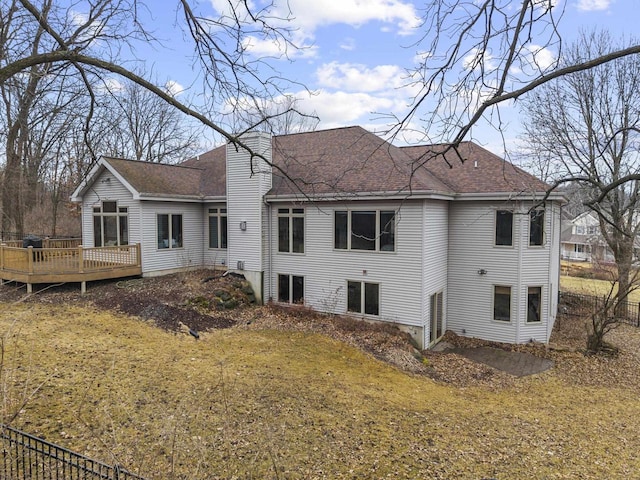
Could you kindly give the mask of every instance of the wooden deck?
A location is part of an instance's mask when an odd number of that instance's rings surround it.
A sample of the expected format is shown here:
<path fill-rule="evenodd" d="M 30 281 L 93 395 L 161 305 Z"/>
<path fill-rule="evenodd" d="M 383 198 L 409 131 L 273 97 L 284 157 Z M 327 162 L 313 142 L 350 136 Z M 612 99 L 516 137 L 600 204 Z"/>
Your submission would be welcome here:
<path fill-rule="evenodd" d="M 81 245 L 67 248 L 24 248 L 2 244 L 0 248 L 0 280 L 5 281 L 15 281 L 27 284 L 27 291 L 32 292 L 32 284 L 47 283 L 80 282 L 82 291 L 86 291 L 86 282 L 91 281 L 139 275 L 142 274 L 140 244 L 126 246 L 85 248 Z"/>

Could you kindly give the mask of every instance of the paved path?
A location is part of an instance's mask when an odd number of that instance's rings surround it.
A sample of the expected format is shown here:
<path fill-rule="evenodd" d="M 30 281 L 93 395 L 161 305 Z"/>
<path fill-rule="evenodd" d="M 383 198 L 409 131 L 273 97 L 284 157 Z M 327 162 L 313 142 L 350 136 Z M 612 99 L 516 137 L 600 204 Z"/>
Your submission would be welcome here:
<path fill-rule="evenodd" d="M 446 352 L 455 353 L 477 362 L 482 363 L 515 376 L 520 377 L 540 373 L 553 367 L 554 364 L 552 360 L 541 358 L 528 353 L 508 351 L 489 347 L 478 347 L 476 348 L 455 348 L 445 349 Z"/>

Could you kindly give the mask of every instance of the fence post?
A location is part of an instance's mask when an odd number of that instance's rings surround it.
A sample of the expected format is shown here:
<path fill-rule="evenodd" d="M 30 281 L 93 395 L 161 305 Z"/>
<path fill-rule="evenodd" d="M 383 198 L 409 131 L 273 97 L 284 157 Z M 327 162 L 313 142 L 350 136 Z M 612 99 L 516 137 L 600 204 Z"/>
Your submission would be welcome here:
<path fill-rule="evenodd" d="M 5 254 L 4 247 L 5 249 L 6 245 L 5 243 L 1 243 L 0 246 L 0 270 L 4 270 L 4 266 Z"/>

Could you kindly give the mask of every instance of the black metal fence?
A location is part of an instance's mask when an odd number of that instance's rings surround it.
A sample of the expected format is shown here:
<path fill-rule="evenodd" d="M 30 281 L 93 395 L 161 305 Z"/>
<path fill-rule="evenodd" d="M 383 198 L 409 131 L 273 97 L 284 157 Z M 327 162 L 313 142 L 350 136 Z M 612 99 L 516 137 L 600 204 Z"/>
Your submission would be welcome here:
<path fill-rule="evenodd" d="M 560 296 L 559 309 L 561 314 L 584 316 L 589 315 L 603 307 L 604 303 L 604 298 L 593 295 L 578 294 L 570 292 L 560 292 Z M 626 301 L 622 302 L 622 306 L 618 311 L 625 312 L 618 318 L 621 322 L 635 326 L 640 328 L 640 303 Z"/>
<path fill-rule="evenodd" d="M 0 467 L 0 480 L 63 480 L 74 479 L 91 480 L 95 479 L 108 480 L 144 480 L 143 478 L 131 473 L 117 465 L 113 466 L 94 460 L 5 425 L 0 424 L 0 439 L 2 446 L 3 461 Z"/>

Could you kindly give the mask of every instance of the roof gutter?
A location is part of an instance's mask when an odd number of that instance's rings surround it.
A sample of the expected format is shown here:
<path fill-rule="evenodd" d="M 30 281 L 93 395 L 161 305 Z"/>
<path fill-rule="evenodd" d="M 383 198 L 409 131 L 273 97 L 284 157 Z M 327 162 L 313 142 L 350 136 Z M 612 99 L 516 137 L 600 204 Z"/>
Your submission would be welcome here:
<path fill-rule="evenodd" d="M 518 200 L 535 201 L 542 201 L 548 193 L 544 192 L 522 192 L 518 193 L 510 192 L 492 192 L 488 193 L 460 193 L 455 195 L 455 199 L 463 201 L 484 200 L 507 200 L 514 201 Z M 552 192 L 546 198 L 546 200 L 553 201 L 559 201 L 563 203 L 567 203 L 567 199 L 563 194 Z"/>
<path fill-rule="evenodd" d="M 269 194 L 265 197 L 267 201 L 278 202 L 322 201 L 329 202 L 343 201 L 364 200 L 395 200 L 420 199 L 454 200 L 455 194 L 445 192 L 425 191 L 419 192 L 374 192 L 352 193 L 345 192 L 337 193 L 332 193 L 312 194 L 306 195 L 301 193 L 297 194 Z"/>

